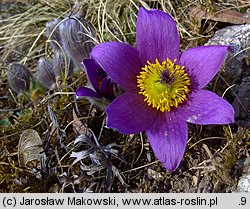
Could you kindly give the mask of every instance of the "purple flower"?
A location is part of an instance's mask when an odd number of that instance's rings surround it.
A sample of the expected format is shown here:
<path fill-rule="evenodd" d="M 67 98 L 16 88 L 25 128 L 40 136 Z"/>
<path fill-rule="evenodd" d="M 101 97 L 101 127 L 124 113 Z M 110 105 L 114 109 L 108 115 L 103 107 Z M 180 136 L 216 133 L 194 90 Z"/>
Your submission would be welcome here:
<path fill-rule="evenodd" d="M 180 38 L 174 20 L 167 14 L 161 11 L 155 10 L 148 11 L 141 7 L 138 13 L 136 37 L 136 48 L 123 43 L 113 42 L 104 43 L 94 47 L 91 53 L 91 57 L 97 61 L 112 79 L 124 88 L 125 92 L 111 103 L 107 108 L 107 126 L 116 129 L 125 134 L 133 134 L 145 131 L 156 156 L 170 172 L 177 169 L 183 156 L 187 142 L 188 136 L 188 131 L 187 122 L 197 124 L 227 124 L 234 121 L 234 111 L 231 105 L 226 101 L 212 92 L 206 90 L 202 90 L 211 80 L 216 74 L 223 63 L 226 56 L 227 46 L 204 46 L 191 48 L 180 54 Z"/>
<path fill-rule="evenodd" d="M 92 59 L 84 59 L 83 63 L 82 64 L 84 69 L 88 76 L 88 79 L 91 85 L 91 87 L 79 87 L 76 91 L 76 96 L 77 98 L 86 97 L 94 99 L 103 99 L 112 100 L 115 98 L 113 89 L 114 85 L 114 84 L 111 79 L 107 75 L 105 71 Z"/>

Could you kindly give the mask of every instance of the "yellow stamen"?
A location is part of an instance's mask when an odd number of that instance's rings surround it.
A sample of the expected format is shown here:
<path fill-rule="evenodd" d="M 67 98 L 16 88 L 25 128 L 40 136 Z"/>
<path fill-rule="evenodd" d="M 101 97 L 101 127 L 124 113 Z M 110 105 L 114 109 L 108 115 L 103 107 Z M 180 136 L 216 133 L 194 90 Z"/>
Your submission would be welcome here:
<path fill-rule="evenodd" d="M 187 94 L 190 90 L 189 89 L 190 83 L 190 79 L 188 75 L 185 71 L 183 66 L 177 65 L 175 59 L 173 63 L 169 58 L 161 63 L 156 58 L 156 62 L 152 64 L 149 60 L 145 66 L 137 77 L 137 85 L 141 90 L 137 93 L 144 95 L 145 97 L 144 101 L 150 106 L 159 110 L 163 112 L 170 111 L 171 107 L 178 107 L 179 104 L 186 100 Z"/>

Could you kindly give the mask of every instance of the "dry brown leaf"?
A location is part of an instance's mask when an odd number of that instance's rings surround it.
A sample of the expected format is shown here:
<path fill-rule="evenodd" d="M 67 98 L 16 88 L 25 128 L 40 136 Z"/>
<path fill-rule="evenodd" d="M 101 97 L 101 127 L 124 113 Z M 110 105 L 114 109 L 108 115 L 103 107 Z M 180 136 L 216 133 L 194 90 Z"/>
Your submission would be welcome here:
<path fill-rule="evenodd" d="M 222 22 L 234 24 L 249 24 L 250 22 L 250 16 L 245 14 L 243 14 L 235 10 L 221 10 L 223 11 L 213 13 L 205 11 L 205 10 L 198 6 L 194 7 L 193 7 L 189 13 L 189 17 L 197 21 L 199 26 L 201 25 L 201 21 L 204 20 L 210 20 L 220 22 Z"/>
<path fill-rule="evenodd" d="M 73 108 L 73 128 L 76 134 L 78 135 L 82 135 L 91 136 L 91 133 L 90 133 L 88 128 L 87 125 L 82 123 L 76 114 Z"/>
<path fill-rule="evenodd" d="M 19 166 L 24 167 L 31 168 L 36 167 L 39 165 L 41 156 L 45 157 L 42 146 L 42 141 L 39 135 L 35 130 L 31 129 L 27 129 L 21 134 L 18 146 L 18 156 Z"/>

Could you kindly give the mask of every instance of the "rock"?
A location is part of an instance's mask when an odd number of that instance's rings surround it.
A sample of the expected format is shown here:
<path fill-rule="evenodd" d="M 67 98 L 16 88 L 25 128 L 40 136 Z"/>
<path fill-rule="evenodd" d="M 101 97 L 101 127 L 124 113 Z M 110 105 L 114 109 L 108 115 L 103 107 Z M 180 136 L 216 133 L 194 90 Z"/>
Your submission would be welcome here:
<path fill-rule="evenodd" d="M 250 127 L 250 63 L 250 24 L 246 24 L 242 25 L 237 25 L 226 27 L 220 30 L 215 33 L 214 37 L 209 40 L 206 45 L 229 45 L 229 52 L 222 72 L 221 73 L 222 77 L 226 80 L 229 85 L 235 85 L 227 95 L 230 99 L 235 110 L 235 118 L 238 125 L 246 127 Z M 221 93 L 225 91 L 224 84 L 225 86 L 225 82 L 221 80 L 217 85 L 218 86 L 217 90 Z"/>
<path fill-rule="evenodd" d="M 237 81 L 238 81 L 243 78 L 242 77 L 250 74 L 249 70 L 243 73 L 244 69 L 244 59 L 246 59 L 250 57 L 250 24 L 245 24 L 243 25 L 237 25 L 226 27 L 216 32 L 213 38 L 212 38 L 204 45 L 226 45 L 230 46 L 229 48 L 229 52 L 230 52 L 226 60 L 225 71 L 222 75 L 228 81 L 232 84 Z"/>
<path fill-rule="evenodd" d="M 236 86 L 235 90 L 236 96 L 232 104 L 234 108 L 235 112 L 235 119 L 238 120 L 239 125 L 244 126 L 250 128 L 250 76 L 243 78 L 240 84 Z"/>
<path fill-rule="evenodd" d="M 237 187 L 238 192 L 243 193 L 250 193 L 250 158 L 246 158 L 245 163 L 244 161 L 244 166 L 243 175 L 239 178 L 238 185 L 238 189 Z"/>
<path fill-rule="evenodd" d="M 238 188 L 239 192 L 243 193 L 245 192 L 250 193 L 250 175 L 246 176 L 241 177 L 238 183 Z"/>

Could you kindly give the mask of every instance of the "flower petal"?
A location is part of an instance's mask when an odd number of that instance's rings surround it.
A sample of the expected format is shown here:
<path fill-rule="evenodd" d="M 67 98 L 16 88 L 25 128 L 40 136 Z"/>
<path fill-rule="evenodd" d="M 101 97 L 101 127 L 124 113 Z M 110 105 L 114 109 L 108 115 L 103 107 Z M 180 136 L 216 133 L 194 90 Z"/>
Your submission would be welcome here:
<path fill-rule="evenodd" d="M 179 49 L 180 45 L 180 41 L 179 34 L 176 27 L 176 24 L 172 17 L 166 13 L 158 10 L 153 10 L 149 11 L 141 7 L 139 10 L 137 19 L 136 30 L 136 47 L 139 52 L 140 59 L 143 65 L 147 65 L 147 61 L 154 63 L 157 57 L 160 63 L 168 58 L 172 60 L 179 59 L 180 54 Z"/>
<path fill-rule="evenodd" d="M 156 156 L 160 161 L 166 168 L 167 170 L 172 171 L 176 170 L 179 165 L 184 154 L 187 142 L 188 136 L 188 130 L 187 126 L 186 121 L 181 119 L 177 113 L 177 111 L 172 111 L 165 114 L 164 113 L 160 114 L 154 122 L 153 126 L 146 131 L 147 136 L 151 146 Z"/>
<path fill-rule="evenodd" d="M 114 128 L 124 134 L 133 134 L 141 132 L 150 127 L 153 122 L 158 114 L 157 110 L 149 107 L 145 101 L 144 103 L 144 97 L 132 91 L 127 91 L 113 101 L 108 107 L 106 111 L 108 116 L 107 127 Z"/>
<path fill-rule="evenodd" d="M 113 83 L 111 79 L 111 78 L 106 77 L 103 81 L 100 88 L 100 94 L 104 97 L 110 100 L 113 100 L 115 97 L 113 87 Z"/>
<path fill-rule="evenodd" d="M 136 76 L 138 75 L 140 71 L 142 66 L 140 62 L 139 57 L 137 50 L 130 45 L 118 42 L 108 42 L 95 46 L 91 53 L 91 57 L 95 59 L 112 79 L 122 87 L 125 89 L 136 89 L 137 80 Z"/>
<path fill-rule="evenodd" d="M 91 97 L 98 98 L 102 98 L 101 96 L 91 89 L 87 87 L 79 87 L 76 91 L 76 93 L 75 94 L 77 99 L 79 99 L 83 97 Z"/>
<path fill-rule="evenodd" d="M 183 107 L 183 111 L 188 115 L 188 119 L 187 122 L 198 124 L 206 125 L 209 124 L 224 124 L 233 123 L 234 121 L 234 110 L 232 106 L 225 100 L 214 93 L 209 91 L 203 90 L 199 90 L 197 91 L 192 93 L 190 100 L 188 102 L 186 107 Z"/>
<path fill-rule="evenodd" d="M 84 59 L 82 63 L 87 73 L 89 80 L 91 84 L 97 93 L 98 91 L 99 93 L 99 84 L 106 76 L 106 74 L 101 67 L 97 64 L 95 60 L 91 59 Z"/>
<path fill-rule="evenodd" d="M 197 89 L 203 88 L 203 87 L 207 85 L 216 74 L 218 72 L 226 57 L 226 53 L 228 48 L 227 46 L 201 46 L 197 47 L 191 48 L 185 51 L 181 56 L 180 60 L 180 64 L 185 66 L 185 68 L 189 75 L 192 81 L 196 83 L 195 85 Z"/>

